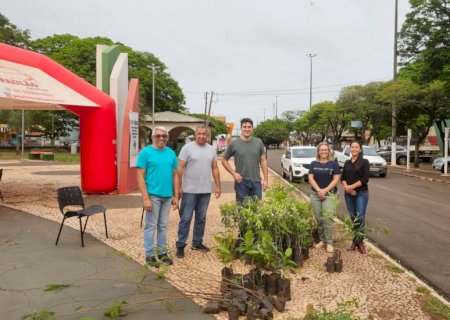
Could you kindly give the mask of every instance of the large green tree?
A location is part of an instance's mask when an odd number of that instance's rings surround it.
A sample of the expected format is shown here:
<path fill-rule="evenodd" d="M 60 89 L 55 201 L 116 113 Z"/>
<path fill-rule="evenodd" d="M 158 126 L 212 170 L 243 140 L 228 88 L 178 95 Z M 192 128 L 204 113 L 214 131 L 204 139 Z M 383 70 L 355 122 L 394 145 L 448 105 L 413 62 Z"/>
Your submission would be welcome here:
<path fill-rule="evenodd" d="M 406 19 L 402 27 L 399 40 L 399 53 L 404 66 L 399 72 L 400 77 L 407 78 L 423 86 L 428 86 L 432 81 L 437 80 L 442 81 L 445 91 L 450 93 L 450 2 L 447 0 L 410 0 L 411 10 L 407 15 Z M 444 128 L 446 125 L 446 119 L 441 119 L 436 121 L 436 127 L 442 140 L 444 136 Z"/>
<path fill-rule="evenodd" d="M 16 46 L 24 48 L 28 48 L 30 44 L 30 34 L 29 30 L 21 30 L 15 25 L 9 21 L 9 19 L 0 13 L 0 42 L 7 44 Z"/>
<path fill-rule="evenodd" d="M 419 156 L 418 158 L 419 145 L 423 143 L 428 134 L 430 129 L 436 121 L 449 118 L 450 116 L 450 97 L 444 86 L 444 83 L 436 80 L 424 87 L 420 88 L 418 86 L 413 90 L 410 91 L 409 103 L 405 104 L 401 109 L 399 116 L 405 127 L 410 128 L 416 141 L 415 146 L 415 167 L 419 167 Z"/>
<path fill-rule="evenodd" d="M 426 85 L 434 80 L 438 80 L 442 81 L 447 89 L 450 89 L 450 2 L 447 0 L 410 0 L 411 11 L 406 15 L 406 19 L 401 30 L 399 40 L 399 55 L 405 67 L 401 70 L 400 75 L 412 79 L 413 81 L 422 85 Z"/>
<path fill-rule="evenodd" d="M 296 120 L 294 124 L 294 129 L 296 132 L 298 137 L 307 143 L 311 142 L 312 136 L 315 132 L 315 130 L 312 126 L 311 114 L 310 112 L 306 112 L 306 113 Z"/>
<path fill-rule="evenodd" d="M 326 122 L 328 125 L 329 131 L 332 135 L 332 143 L 334 148 L 339 148 L 340 142 L 342 138 L 343 133 L 348 127 L 349 120 L 348 113 L 345 107 L 339 104 L 335 104 L 334 102 L 330 101 L 325 101 L 314 105 L 319 109 L 321 113 L 320 115 L 321 121 Z"/>
<path fill-rule="evenodd" d="M 351 120 L 361 121 L 362 127 L 358 130 L 355 131 L 363 142 L 367 144 L 374 135 L 379 133 L 385 122 L 389 120 L 385 115 L 389 113 L 388 105 L 384 103 L 381 94 L 382 91 L 387 84 L 383 82 L 374 82 L 364 85 L 352 86 L 346 87 L 342 90 L 337 101 L 338 109 L 346 114 L 347 126 Z M 364 136 L 366 132 L 370 132 L 368 136 Z"/>
<path fill-rule="evenodd" d="M 36 130 L 36 124 L 39 124 L 39 128 L 43 128 L 42 132 L 44 136 L 52 140 L 51 141 L 53 146 L 55 139 L 62 137 L 68 136 L 70 132 L 74 129 L 79 127 L 78 121 L 71 112 L 67 111 L 42 111 L 26 111 L 26 123 L 29 132 Z"/>
<path fill-rule="evenodd" d="M 298 119 L 303 116 L 306 112 L 302 110 L 287 110 L 289 111 L 284 111 L 281 115 L 281 119 L 283 119 L 286 123 L 288 127 L 289 130 L 291 131 L 295 130 L 295 124 Z"/>
<path fill-rule="evenodd" d="M 285 121 L 280 119 L 270 119 L 263 122 L 259 123 L 257 127 L 254 129 L 254 135 L 262 140 L 265 146 L 267 147 L 272 144 L 279 144 L 284 141 L 288 140 L 289 136 L 289 130 Z"/>
<path fill-rule="evenodd" d="M 153 63 L 156 67 L 155 77 L 155 112 L 168 111 L 178 112 L 184 110 L 185 97 L 177 82 L 168 73 L 166 65 L 151 53 L 145 52 L 135 51 L 131 48 L 121 43 L 115 43 L 110 39 L 103 37 L 80 38 L 76 36 L 68 34 L 55 35 L 33 41 L 33 49 L 47 56 L 56 61 L 87 81 L 94 85 L 96 80 L 96 44 L 113 45 L 115 44 L 120 46 L 121 52 L 128 53 L 129 73 L 129 78 L 139 78 L 140 88 L 140 103 L 146 113 L 150 113 L 152 101 L 152 84 L 153 78 L 151 66 Z"/>

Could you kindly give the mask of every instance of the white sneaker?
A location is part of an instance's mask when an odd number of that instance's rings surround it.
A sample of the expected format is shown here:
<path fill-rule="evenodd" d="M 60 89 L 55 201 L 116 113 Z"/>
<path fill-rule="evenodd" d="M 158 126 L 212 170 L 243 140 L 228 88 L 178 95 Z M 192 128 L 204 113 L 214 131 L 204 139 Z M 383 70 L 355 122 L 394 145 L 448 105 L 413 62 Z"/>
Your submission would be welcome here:
<path fill-rule="evenodd" d="M 319 249 L 324 247 L 325 245 L 326 244 L 322 241 L 321 241 L 313 246 L 315 247 L 313 248 Z"/>
<path fill-rule="evenodd" d="M 331 244 L 327 244 L 326 249 L 327 252 L 329 253 L 333 253 L 334 251 L 334 249 L 332 245 Z"/>

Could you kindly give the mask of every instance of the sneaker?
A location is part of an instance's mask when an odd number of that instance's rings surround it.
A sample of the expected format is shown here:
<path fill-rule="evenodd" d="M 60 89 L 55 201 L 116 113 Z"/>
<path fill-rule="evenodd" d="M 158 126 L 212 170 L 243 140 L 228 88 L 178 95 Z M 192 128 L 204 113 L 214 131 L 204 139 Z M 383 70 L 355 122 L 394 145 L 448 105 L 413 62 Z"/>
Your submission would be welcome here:
<path fill-rule="evenodd" d="M 193 248 L 191 249 L 196 250 L 206 253 L 210 251 L 210 249 L 201 243 L 201 244 L 194 246 L 191 247 Z"/>
<path fill-rule="evenodd" d="M 162 254 L 158 256 L 159 261 L 167 265 L 172 265 L 173 263 L 173 262 L 169 257 L 166 252 L 166 254 Z"/>
<path fill-rule="evenodd" d="M 319 242 L 315 244 L 314 243 L 314 248 L 319 249 L 324 247 L 325 243 L 322 241 Z"/>
<path fill-rule="evenodd" d="M 326 251 L 329 253 L 333 253 L 334 251 L 334 249 L 332 245 L 331 244 L 327 244 L 326 247 Z"/>
<path fill-rule="evenodd" d="M 159 268 L 160 264 L 160 261 L 157 260 L 156 257 L 152 256 L 153 257 L 146 257 L 146 262 L 148 265 L 148 266 L 152 267 Z"/>
<path fill-rule="evenodd" d="M 177 247 L 176 256 L 178 258 L 184 258 L 185 254 L 184 253 L 184 247 Z"/>

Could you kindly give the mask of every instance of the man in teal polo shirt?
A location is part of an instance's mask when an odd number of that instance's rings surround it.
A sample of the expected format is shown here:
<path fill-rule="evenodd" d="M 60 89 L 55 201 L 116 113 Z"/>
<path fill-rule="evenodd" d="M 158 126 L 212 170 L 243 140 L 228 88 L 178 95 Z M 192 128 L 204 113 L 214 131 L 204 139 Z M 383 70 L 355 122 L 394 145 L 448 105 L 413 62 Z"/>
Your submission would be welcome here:
<path fill-rule="evenodd" d="M 168 131 L 163 127 L 155 127 L 152 133 L 152 144 L 144 148 L 139 154 L 137 162 L 137 179 L 139 188 L 143 198 L 143 207 L 146 212 L 146 222 L 144 232 L 144 243 L 147 265 L 159 268 L 160 262 L 170 265 L 174 262 L 167 255 L 167 243 L 166 239 L 168 218 L 171 204 L 174 208 L 178 208 L 179 190 L 179 182 L 177 170 L 178 166 L 177 158 L 174 151 L 166 146 L 168 139 Z M 157 231 L 157 251 L 155 254 L 155 231 Z"/>

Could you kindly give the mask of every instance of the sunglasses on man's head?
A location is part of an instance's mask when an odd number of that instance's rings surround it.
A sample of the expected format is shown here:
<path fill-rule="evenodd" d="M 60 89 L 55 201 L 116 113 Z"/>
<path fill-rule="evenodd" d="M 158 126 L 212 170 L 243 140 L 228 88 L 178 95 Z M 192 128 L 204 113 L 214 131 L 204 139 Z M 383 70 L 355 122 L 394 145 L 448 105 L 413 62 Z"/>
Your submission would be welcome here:
<path fill-rule="evenodd" d="M 168 135 L 162 134 L 157 134 L 152 137 L 154 137 L 158 139 L 162 139 L 160 138 L 167 139 L 168 137 Z"/>

